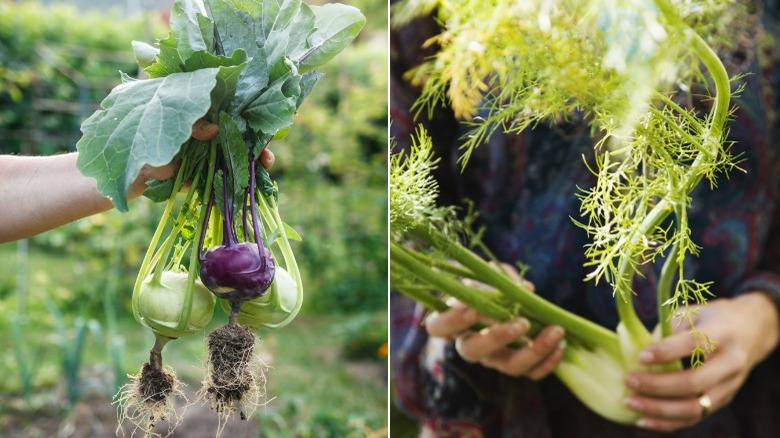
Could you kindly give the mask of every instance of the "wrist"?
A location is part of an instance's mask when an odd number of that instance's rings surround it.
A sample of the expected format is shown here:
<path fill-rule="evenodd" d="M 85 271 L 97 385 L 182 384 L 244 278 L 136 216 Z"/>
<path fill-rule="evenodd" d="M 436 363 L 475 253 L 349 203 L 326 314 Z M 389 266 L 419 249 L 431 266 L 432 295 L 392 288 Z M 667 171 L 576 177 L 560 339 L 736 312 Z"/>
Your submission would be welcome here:
<path fill-rule="evenodd" d="M 776 348 L 780 342 L 780 313 L 776 304 L 776 300 L 768 294 L 761 291 L 751 291 L 738 296 L 733 299 L 746 307 L 748 314 L 753 316 L 754 326 L 759 332 L 757 338 L 761 344 L 756 362 L 761 361 Z"/>

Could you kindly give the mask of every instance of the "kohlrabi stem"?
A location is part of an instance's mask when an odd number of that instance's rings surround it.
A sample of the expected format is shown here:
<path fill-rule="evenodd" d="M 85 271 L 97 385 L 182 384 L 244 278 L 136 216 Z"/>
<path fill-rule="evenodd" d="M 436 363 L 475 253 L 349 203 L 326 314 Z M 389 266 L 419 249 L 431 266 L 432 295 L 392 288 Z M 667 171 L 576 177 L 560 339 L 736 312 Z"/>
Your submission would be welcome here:
<path fill-rule="evenodd" d="M 150 356 L 149 363 L 152 368 L 161 372 L 162 368 L 162 350 L 167 343 L 173 339 L 155 333 L 155 342 L 153 346 L 150 350 Z"/>
<path fill-rule="evenodd" d="M 214 196 L 210 196 L 204 209 L 207 214 L 205 221 L 204 227 L 199 237 L 199 242 L 197 248 L 197 253 L 198 259 L 202 262 L 204 244 L 207 231 L 210 225 L 212 232 L 211 241 L 214 242 L 218 241 L 221 230 L 220 226 L 221 222 L 217 220 L 209 221 L 213 213 Z"/>
<path fill-rule="evenodd" d="M 173 188 L 149 245 L 141 265 L 138 275 L 134 284 L 133 293 L 131 298 L 133 313 L 136 321 L 143 325 L 143 320 L 138 310 L 138 294 L 140 287 L 144 280 L 149 274 L 151 268 L 150 264 L 154 258 L 157 248 L 159 240 L 168 222 L 173 206 L 177 191 L 183 177 L 185 167 L 187 163 L 186 156 L 183 157 L 177 173 Z"/>
<path fill-rule="evenodd" d="M 258 209 L 265 219 L 268 224 L 273 224 L 278 230 L 275 241 L 278 245 L 283 257 L 286 269 L 296 283 L 297 296 L 295 305 L 293 309 L 283 321 L 275 324 L 265 324 L 266 327 L 273 328 L 280 328 L 286 326 L 289 322 L 293 320 L 300 310 L 303 302 L 303 285 L 301 275 L 287 236 L 282 219 L 279 214 L 278 209 L 273 196 L 266 197 L 259 189 L 255 189 L 255 195 L 259 201 L 258 205 Z M 272 242 L 268 242 L 269 247 Z"/>
<path fill-rule="evenodd" d="M 203 193 L 206 198 L 201 204 L 200 217 L 194 232 L 194 236 L 200 236 L 204 231 L 204 225 L 207 218 L 211 213 L 208 207 L 212 196 L 213 182 L 213 176 L 215 171 L 218 145 L 216 139 L 212 139 L 210 143 L 209 166 L 207 172 L 207 178 Z M 191 254 L 195 250 L 191 250 L 185 294 L 181 316 L 176 326 L 176 330 L 184 330 L 188 325 L 191 312 L 194 285 L 198 275 L 199 270 L 200 254 Z"/>
<path fill-rule="evenodd" d="M 229 247 L 237 243 L 233 230 L 233 215 L 231 198 L 232 200 L 232 191 L 228 188 L 233 186 L 230 183 L 228 175 L 228 166 L 223 158 L 222 163 L 223 198 L 223 211 L 224 215 L 223 236 L 222 246 Z"/>
<path fill-rule="evenodd" d="M 250 177 L 249 186 L 250 193 L 254 194 L 250 198 L 250 210 L 255 241 L 258 248 L 259 255 L 263 253 L 264 246 L 263 239 L 262 227 L 258 219 L 258 214 L 256 199 L 256 187 L 255 172 L 258 159 L 254 159 L 250 161 L 249 170 Z M 272 242 L 268 242 L 269 246 Z M 265 259 L 263 259 L 263 263 L 265 263 Z"/>
<path fill-rule="evenodd" d="M 523 307 L 523 313 L 532 319 L 542 322 L 559 325 L 566 330 L 567 335 L 579 340 L 585 345 L 599 346 L 614 354 L 620 354 L 617 338 L 614 332 L 571 312 L 565 310 L 537 295 L 526 286 L 518 283 L 502 271 L 498 270 L 469 250 L 438 231 L 425 227 L 419 227 L 412 229 L 411 233 L 443 251 L 472 272 L 480 281 L 497 289 L 511 300 L 520 303 Z M 412 270 L 416 276 L 425 271 L 432 273 L 430 268 Z M 391 262 L 397 262 L 392 250 L 393 245 L 391 242 Z"/>
<path fill-rule="evenodd" d="M 244 191 L 242 206 L 242 224 L 244 232 L 244 241 L 246 242 L 250 241 L 249 226 L 248 222 L 247 209 L 247 202 L 250 195 L 254 193 L 254 190 L 250 191 L 248 187 Z"/>
<path fill-rule="evenodd" d="M 238 325 L 237 320 L 242 302 L 243 301 L 235 300 L 231 302 L 231 311 L 229 317 L 228 325 L 234 327 Z"/>

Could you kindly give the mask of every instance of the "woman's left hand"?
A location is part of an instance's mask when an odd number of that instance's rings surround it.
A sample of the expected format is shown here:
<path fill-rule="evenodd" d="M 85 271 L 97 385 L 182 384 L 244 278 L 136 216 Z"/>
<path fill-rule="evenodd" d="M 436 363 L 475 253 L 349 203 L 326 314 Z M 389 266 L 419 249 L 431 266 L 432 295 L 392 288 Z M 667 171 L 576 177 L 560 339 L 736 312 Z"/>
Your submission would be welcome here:
<path fill-rule="evenodd" d="M 627 406 L 643 415 L 636 426 L 659 431 L 673 431 L 695 425 L 712 412 L 729 404 L 753 368 L 760 362 L 777 346 L 780 335 L 780 323 L 775 307 L 769 298 L 762 293 L 754 292 L 731 298 L 716 299 L 703 306 L 699 306 L 694 321 L 695 328 L 715 343 L 715 350 L 707 358 L 704 366 L 670 373 L 632 373 L 627 376 L 626 385 L 635 393 L 626 399 Z M 688 357 L 694 349 L 697 339 L 691 334 L 689 324 L 683 323 L 676 328 L 674 334 L 642 350 L 639 355 L 640 362 L 646 365 L 656 365 Z"/>

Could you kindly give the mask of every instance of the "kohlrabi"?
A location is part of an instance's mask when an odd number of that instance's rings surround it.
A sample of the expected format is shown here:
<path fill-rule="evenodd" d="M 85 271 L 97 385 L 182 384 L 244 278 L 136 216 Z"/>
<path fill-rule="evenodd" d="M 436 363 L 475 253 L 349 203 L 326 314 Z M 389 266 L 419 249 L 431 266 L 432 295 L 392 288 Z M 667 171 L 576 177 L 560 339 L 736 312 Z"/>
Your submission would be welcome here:
<path fill-rule="evenodd" d="M 322 76 L 313 69 L 331 59 L 355 38 L 366 20 L 356 8 L 339 4 L 310 6 L 298 0 L 280 2 L 273 0 L 175 0 L 170 17 L 170 34 L 153 45 L 135 41 L 131 43 L 139 64 L 150 78 L 138 80 L 122 73 L 121 82 L 82 125 L 83 136 L 77 145 L 80 172 L 97 180 L 98 189 L 121 210 L 127 210 L 127 190 L 143 166 L 160 166 L 176 160 L 180 163 L 175 179 L 149 181 L 145 196 L 166 205 L 138 274 L 133 293 L 133 311 L 138 322 L 152 330 L 157 337 L 148 362 L 119 396 L 120 412 L 146 433 L 153 434 L 152 427 L 171 413 L 170 396 L 176 393 L 176 380 L 171 370 L 162 367 L 162 349 L 168 341 L 204 328 L 211 320 L 216 298 L 229 302 L 229 324 L 209 335 L 208 375 L 200 395 L 209 399 L 220 415 L 220 425 L 229 413 L 254 407 L 261 401 L 263 376 L 257 375 L 253 332 L 239 325 L 241 305 L 265 298 L 270 287 L 273 312 L 261 323 L 250 322 L 250 327 L 283 327 L 295 317 L 303 301 L 303 284 L 289 241 L 301 239 L 281 218 L 277 205 L 278 189 L 259 159 L 265 147 L 288 132 L 299 107 Z M 190 138 L 192 125 L 201 118 L 219 126 L 219 134 L 208 142 Z M 272 286 L 276 272 L 286 272 L 295 290 L 280 294 Z M 249 304 L 253 316 L 258 304 Z"/>
<path fill-rule="evenodd" d="M 708 285 L 685 278 L 683 259 L 699 250 L 690 237 L 686 212 L 690 194 L 699 182 L 735 166 L 724 144 L 731 92 L 727 72 L 713 49 L 708 46 L 705 33 L 725 27 L 711 24 L 714 19 L 733 19 L 739 8 L 727 1 L 625 0 L 530 0 L 486 8 L 479 0 L 433 1 L 405 0 L 394 6 L 395 23 L 434 9 L 445 30 L 429 41 L 441 45 L 440 51 L 406 76 L 424 90 L 417 106 L 421 111 L 447 101 L 459 117 L 470 120 L 474 129 L 465 141 L 462 165 L 467 165 L 472 150 L 498 129 L 517 132 L 541 122 L 566 119 L 572 113 L 586 114 L 596 136 L 596 185 L 580 194 L 584 220 L 578 223 L 593 240 L 584 250 L 592 270 L 588 280 L 611 282 L 620 321 L 614 332 L 557 307 L 481 258 L 463 243 L 468 228 L 455 219 L 454 209 L 436 206 L 437 186 L 430 173 L 436 162 L 429 139 L 422 130 L 410 150 L 392 156 L 390 165 L 391 285 L 432 309 L 448 308 L 432 291 L 443 291 L 498 321 L 506 321 L 520 314 L 528 318 L 536 328 L 555 323 L 567 330 L 566 354 L 555 374 L 589 407 L 607 419 L 629 424 L 639 417 L 624 406 L 626 373 L 638 369 L 637 352 L 656 339 L 641 322 L 634 311 L 632 283 L 641 265 L 658 257 L 666 257 L 658 285 L 659 337 L 671 334 L 671 314 L 679 313 L 692 322 L 689 304 L 704 303 Z M 705 79 L 713 93 L 708 115 L 682 107 L 674 95 Z M 693 333 L 700 341 L 691 353 L 693 365 L 700 363 L 713 346 L 699 333 Z M 482 282 L 488 289 L 472 287 L 462 282 L 465 278 Z"/>

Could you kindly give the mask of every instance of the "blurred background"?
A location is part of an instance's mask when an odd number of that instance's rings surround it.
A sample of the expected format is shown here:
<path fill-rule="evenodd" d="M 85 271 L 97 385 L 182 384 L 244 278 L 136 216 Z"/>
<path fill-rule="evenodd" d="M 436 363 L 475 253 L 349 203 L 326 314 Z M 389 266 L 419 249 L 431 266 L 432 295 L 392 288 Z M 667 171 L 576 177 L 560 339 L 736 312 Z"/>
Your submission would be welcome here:
<path fill-rule="evenodd" d="M 293 245 L 304 279 L 306 300 L 300 316 L 282 331 L 259 330 L 259 354 L 268 365 L 268 403 L 245 422 L 232 421 L 221 436 L 272 437 L 378 437 L 387 435 L 387 197 L 387 2 L 383 0 L 341 0 L 361 9 L 368 21 L 355 43 L 319 70 L 326 74 L 300 109 L 291 135 L 270 145 L 278 158 L 270 174 L 280 187 L 280 213 L 304 240 Z M 0 437 L 114 437 L 117 417 L 111 398 L 147 358 L 154 336 L 134 321 L 130 305 L 131 287 L 163 207 L 143 198 L 132 202 L 128 213 L 106 212 L 23 241 L 0 245 Z M 18 1 L 0 0 L 0 154 L 45 155 L 73 151 L 80 135 L 79 125 L 119 81 L 119 71 L 139 75 L 129 41 L 153 42 L 167 35 L 167 20 L 172 0 L 100 0 Z M 204 338 L 209 329 L 167 345 L 165 358 L 194 395 L 203 376 Z M 206 405 L 191 406 L 174 436 L 207 437 L 216 435 L 216 418 Z M 227 318 L 218 305 L 212 327 L 224 324 Z"/>

